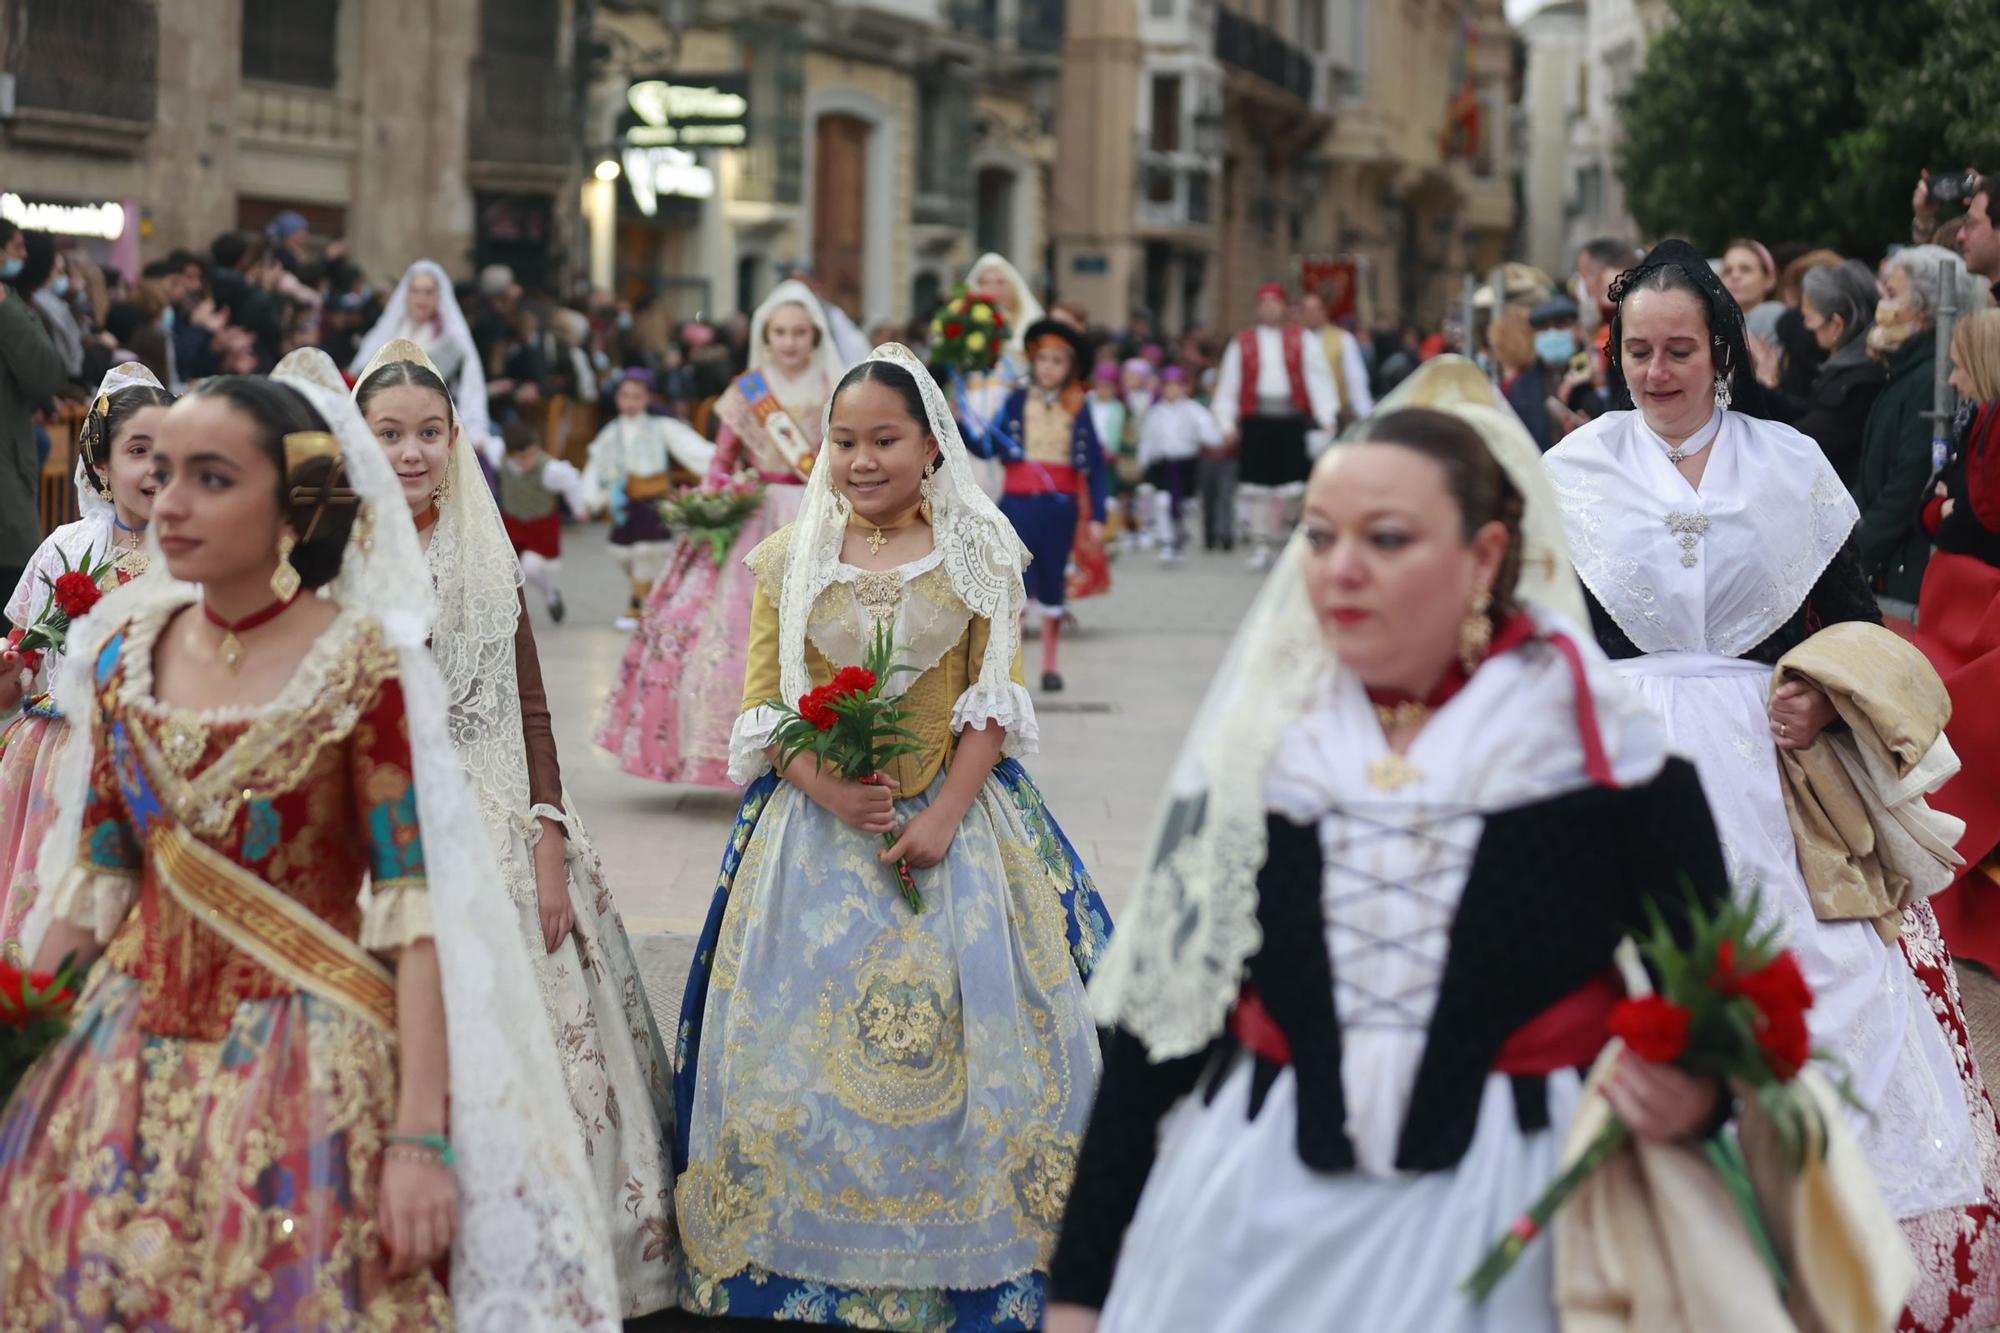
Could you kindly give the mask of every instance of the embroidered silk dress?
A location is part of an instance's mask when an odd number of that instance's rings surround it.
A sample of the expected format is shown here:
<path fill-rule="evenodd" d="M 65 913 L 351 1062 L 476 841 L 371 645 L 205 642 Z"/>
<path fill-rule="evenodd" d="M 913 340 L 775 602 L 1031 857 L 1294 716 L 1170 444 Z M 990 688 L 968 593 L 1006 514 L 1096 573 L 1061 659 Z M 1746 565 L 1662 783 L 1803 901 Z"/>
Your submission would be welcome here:
<path fill-rule="evenodd" d="M 19 934 L 37 895 L 36 859 L 44 836 L 57 815 L 52 783 L 70 738 L 69 726 L 46 691 L 28 696 L 21 714 L 0 733 L 0 957 L 18 964 L 26 961 Z M 118 534 L 107 506 L 99 512 L 58 528 L 38 548 L 6 605 L 6 617 L 18 627 L 32 624 L 49 604 L 51 583 L 66 569 L 74 570 L 105 560 Z M 106 589 L 121 585 L 145 570 L 147 556 L 136 549 L 117 556 L 101 585 Z M 42 681 L 51 681 L 63 655 L 51 651 L 44 660 Z"/>
<path fill-rule="evenodd" d="M 803 378 L 791 381 L 770 370 L 739 376 L 718 406 L 725 419 L 705 484 L 718 488 L 743 471 L 752 471 L 766 488 L 763 506 L 744 525 L 720 566 L 708 541 L 678 541 L 667 558 L 665 571 L 649 596 L 605 706 L 594 743 L 614 755 L 627 773 L 654 781 L 730 789 L 739 786 L 729 778 L 729 737 L 738 712 L 755 582 L 742 560 L 797 515 L 805 474 L 781 442 L 783 432 L 796 432 L 808 464 L 820 445 L 824 411 L 838 373 L 817 363 Z"/>
<path fill-rule="evenodd" d="M 153 695 L 151 660 L 170 607 L 145 611 L 110 639 L 96 661 L 96 756 L 78 866 L 51 894 L 53 914 L 109 941 L 66 1035 L 29 1073 L 0 1118 L 0 1322 L 10 1328 L 447 1328 L 451 1306 L 434 1272 L 391 1282 L 377 1217 L 382 1150 L 398 1104 L 394 954 L 432 933 L 423 848 L 397 662 L 374 622 L 347 610 L 316 641 L 283 691 L 266 706 L 195 711 L 164 706 Z"/>
<path fill-rule="evenodd" d="M 1907 908 L 1900 940 L 1886 944 L 1868 920 L 1820 920 L 1801 872 L 1766 713 L 1773 665 L 1820 627 L 1848 620 L 1881 620 L 1852 548 L 1856 506 L 1816 443 L 1787 426 L 1720 411 L 1682 449 L 1712 451 L 1698 490 L 1667 460 L 1667 447 L 1636 411 L 1608 413 L 1569 435 L 1546 455 L 1577 572 L 1588 591 L 1594 632 L 1620 669 L 1665 718 L 1673 744 L 1694 760 L 1713 811 L 1732 881 L 1739 892 L 1757 890 L 1763 924 L 1779 926 L 1816 996 L 1809 1020 L 1813 1041 L 1844 1068 L 1859 1106 L 1851 1126 L 1918 1260 L 1921 1277 L 1903 1321 L 1910 1329 L 1984 1328 L 2000 1320 L 2000 1123 L 1972 1058 L 1954 972 L 1928 901 Z"/>
<path fill-rule="evenodd" d="M 1096 1078 L 1098 1053 L 1083 988 L 1109 933 L 1108 918 L 1086 872 L 1018 761 L 1004 760 L 979 792 L 942 863 L 913 872 L 926 909 L 914 914 L 898 893 L 879 838 L 854 831 L 771 771 L 763 753 L 774 720 L 762 702 L 781 693 L 779 588 L 795 529 L 784 529 L 750 556 L 758 591 L 737 742 L 738 772 L 751 777 L 683 1003 L 677 1100 L 683 1164 L 676 1200 L 689 1271 L 683 1305 L 697 1313 L 909 1330 L 1037 1328 L 1047 1262 Z M 906 821 L 937 798 L 963 726 L 1003 726 L 1010 736 L 1033 733 L 1032 705 L 1018 678 L 998 694 L 977 682 L 991 627 L 956 594 L 941 550 L 895 570 L 871 572 L 838 565 L 807 621 L 806 660 L 815 684 L 860 660 L 878 622 L 890 622 L 912 671 L 898 678 L 922 751 L 895 762 L 897 812 Z"/>

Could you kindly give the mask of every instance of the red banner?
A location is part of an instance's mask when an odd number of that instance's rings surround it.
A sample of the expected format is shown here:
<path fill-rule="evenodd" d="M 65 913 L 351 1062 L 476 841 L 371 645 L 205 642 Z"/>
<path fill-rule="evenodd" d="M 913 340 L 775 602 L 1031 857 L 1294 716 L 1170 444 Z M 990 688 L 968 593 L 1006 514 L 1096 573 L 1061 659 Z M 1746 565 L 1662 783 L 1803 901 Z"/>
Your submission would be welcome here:
<path fill-rule="evenodd" d="M 1308 256 L 1301 260 L 1301 293 L 1317 293 L 1325 302 L 1330 320 L 1341 323 L 1356 314 L 1358 268 L 1355 259 L 1335 256 Z"/>

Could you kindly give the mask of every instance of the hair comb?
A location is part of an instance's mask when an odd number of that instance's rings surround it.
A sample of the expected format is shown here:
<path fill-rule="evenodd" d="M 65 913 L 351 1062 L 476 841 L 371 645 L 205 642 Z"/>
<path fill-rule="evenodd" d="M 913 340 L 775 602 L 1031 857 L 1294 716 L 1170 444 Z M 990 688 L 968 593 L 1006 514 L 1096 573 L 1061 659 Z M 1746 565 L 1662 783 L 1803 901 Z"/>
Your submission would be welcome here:
<path fill-rule="evenodd" d="M 313 459 L 325 457 L 338 461 L 342 455 L 341 445 L 332 434 L 322 431 L 300 431 L 285 435 L 282 440 L 284 450 L 286 473 L 288 479 Z"/>

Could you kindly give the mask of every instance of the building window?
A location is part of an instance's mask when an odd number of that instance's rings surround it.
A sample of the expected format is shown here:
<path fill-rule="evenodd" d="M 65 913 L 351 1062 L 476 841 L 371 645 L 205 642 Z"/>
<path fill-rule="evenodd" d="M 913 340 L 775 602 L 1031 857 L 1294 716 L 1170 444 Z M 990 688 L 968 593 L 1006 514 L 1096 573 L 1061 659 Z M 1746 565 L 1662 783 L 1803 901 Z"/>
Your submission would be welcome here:
<path fill-rule="evenodd" d="M 474 161 L 562 166 L 571 160 L 574 116 L 566 80 L 560 76 L 557 56 L 560 34 L 558 7 L 539 0 L 482 0 L 480 29 L 481 49 L 475 60 L 469 140 Z"/>
<path fill-rule="evenodd" d="M 1015 172 L 1004 168 L 990 167 L 979 170 L 977 178 L 976 248 L 982 252 L 1010 255 L 1014 252 L 1013 224 L 1016 180 Z"/>
<path fill-rule="evenodd" d="M 754 253 L 740 256 L 736 265 L 736 303 L 738 310 L 748 313 L 754 311 L 760 303 L 764 294 L 762 280 L 762 257 Z"/>
<path fill-rule="evenodd" d="M 737 197 L 741 199 L 776 204 L 798 204 L 801 199 L 804 159 L 804 42 L 793 29 L 761 24 L 739 29 L 744 67 L 751 77 L 750 118 L 751 146 L 738 151 Z"/>
<path fill-rule="evenodd" d="M 1182 77 L 1178 74 L 1154 74 L 1150 83 L 1151 99 L 1150 146 L 1154 152 L 1173 152 L 1179 150 L 1181 138 Z"/>
<path fill-rule="evenodd" d="M 971 165 L 973 108 L 969 87 L 963 79 L 948 72 L 918 82 L 915 171 L 917 202 L 915 218 L 920 224 L 965 227 L 974 225 L 971 208 L 973 184 Z"/>
<path fill-rule="evenodd" d="M 339 3 L 302 5 L 286 0 L 243 0 L 242 15 L 241 69 L 244 79 L 330 90 L 336 86 L 338 72 L 336 58 Z"/>
<path fill-rule="evenodd" d="M 17 77 L 16 100 L 20 108 L 82 113 L 149 124 L 155 120 L 159 14 L 152 0 L 24 0 L 16 5 L 7 63 Z"/>
<path fill-rule="evenodd" d="M 1327 37 L 1326 18 L 1326 7 L 1329 0 L 1296 0 L 1295 16 L 1297 41 L 1307 52 L 1318 53 L 1324 51 Z"/>

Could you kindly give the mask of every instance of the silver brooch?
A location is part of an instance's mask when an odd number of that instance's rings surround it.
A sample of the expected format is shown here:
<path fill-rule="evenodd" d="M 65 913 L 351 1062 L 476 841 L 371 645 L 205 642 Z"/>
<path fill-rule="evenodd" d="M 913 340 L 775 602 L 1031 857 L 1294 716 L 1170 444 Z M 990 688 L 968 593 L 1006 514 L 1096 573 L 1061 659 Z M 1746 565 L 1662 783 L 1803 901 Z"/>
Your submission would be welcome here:
<path fill-rule="evenodd" d="M 1681 548 L 1681 564 L 1689 569 L 1697 565 L 1697 544 L 1710 528 L 1710 518 L 1701 512 L 1684 511 L 1667 513 L 1665 523 L 1670 532 L 1674 533 Z"/>

